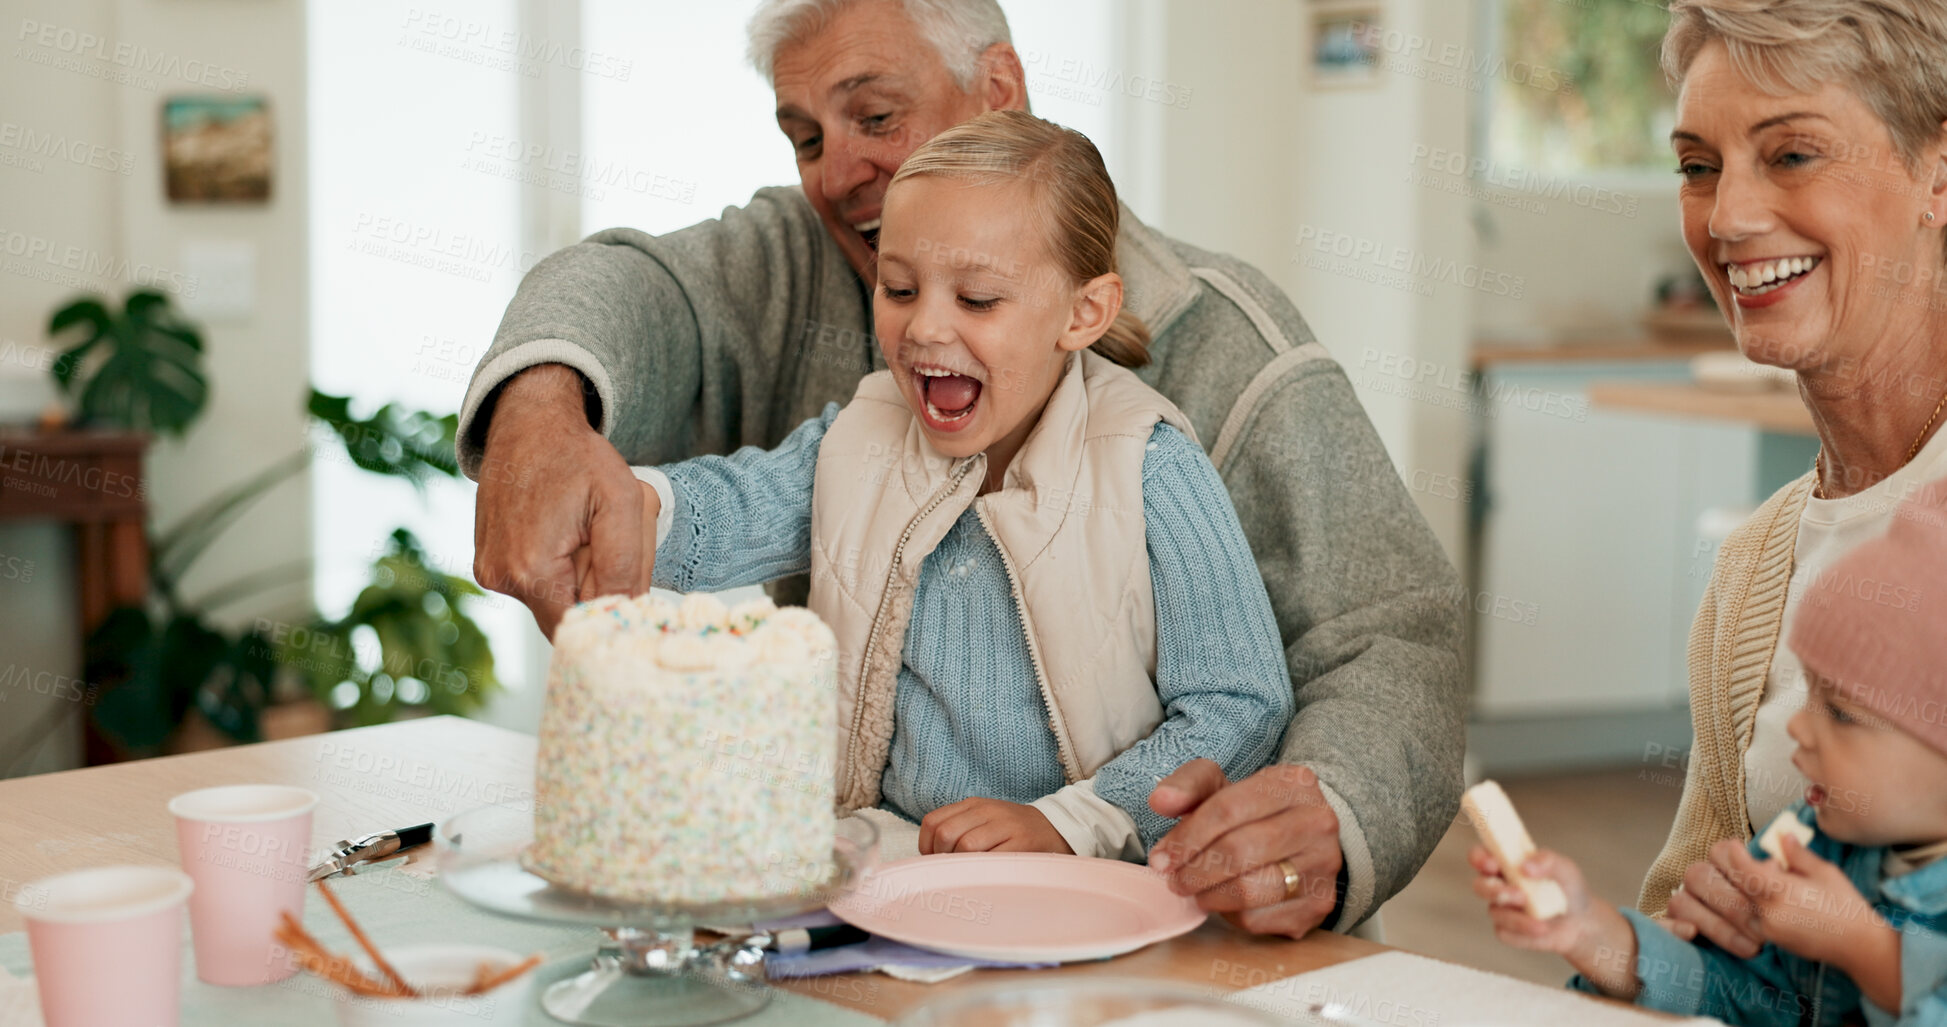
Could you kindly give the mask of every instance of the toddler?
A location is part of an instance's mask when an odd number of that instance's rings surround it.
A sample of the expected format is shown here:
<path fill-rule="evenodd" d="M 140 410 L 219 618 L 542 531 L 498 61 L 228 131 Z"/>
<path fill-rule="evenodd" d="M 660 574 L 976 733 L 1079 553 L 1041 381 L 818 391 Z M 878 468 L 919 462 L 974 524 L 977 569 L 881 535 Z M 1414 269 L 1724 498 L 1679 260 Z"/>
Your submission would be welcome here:
<path fill-rule="evenodd" d="M 1562 953 L 1580 973 L 1572 985 L 1665 1011 L 1717 1017 L 1734 1024 L 1947 1025 L 1947 860 L 1947 704 L 1947 481 L 1936 482 L 1900 511 L 1887 535 L 1859 546 L 1814 585 L 1794 620 L 1789 641 L 1811 680 L 1808 701 L 1787 727 L 1798 747 L 1792 760 L 1812 783 L 1793 814 L 1816 829 L 1809 847 L 1785 837 L 1782 862 L 1728 840 L 1711 849 L 1711 859 L 1747 897 L 1765 944 L 1751 959 L 1738 959 L 1704 939 L 1685 942 L 1635 910 L 1622 910 L 1589 895 L 1577 866 L 1557 854 L 1537 852 L 1523 871 L 1559 881 L 1569 897 L 1569 912 L 1546 921 L 1534 919 L 1483 847 L 1473 850 L 1477 893 L 1488 899 L 1498 937 L 1514 946 Z M 1917 608 L 1874 603 L 1901 585 L 1920 590 Z"/>
<path fill-rule="evenodd" d="M 642 470 L 654 584 L 679 591 L 714 591 L 810 571 L 810 607 L 835 630 L 839 673 L 837 798 L 842 813 L 877 806 L 920 824 L 920 852 L 1046 851 L 1140 860 L 1171 825 L 1146 804 L 1155 782 L 1195 756 L 1213 758 L 1233 780 L 1259 769 L 1274 755 L 1295 704 L 1277 624 L 1226 489 L 1180 411 L 1128 369 L 1147 363 L 1147 329 L 1122 307 L 1123 284 L 1114 267 L 1119 205 L 1097 150 L 1084 136 L 1018 111 L 998 111 L 956 126 L 918 148 L 893 176 L 884 196 L 872 299 L 876 338 L 887 369 L 864 378 L 848 406 L 831 405 L 768 452 L 755 448 Z"/>

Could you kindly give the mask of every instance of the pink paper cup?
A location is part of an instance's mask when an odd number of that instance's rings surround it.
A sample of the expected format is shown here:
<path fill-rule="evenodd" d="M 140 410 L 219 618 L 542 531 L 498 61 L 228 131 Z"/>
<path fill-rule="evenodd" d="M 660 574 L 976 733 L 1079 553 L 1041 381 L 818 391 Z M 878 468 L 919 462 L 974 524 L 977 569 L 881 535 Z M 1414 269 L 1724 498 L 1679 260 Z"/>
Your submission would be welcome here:
<path fill-rule="evenodd" d="M 193 887 L 191 877 L 170 868 L 117 866 L 79 870 L 47 878 L 23 889 L 14 906 L 25 920 L 45 1027 L 97 1027 L 106 1023 L 134 1027 L 176 1027 L 179 1021 L 183 906 Z"/>
<path fill-rule="evenodd" d="M 196 882 L 189 908 L 198 979 L 218 986 L 251 986 L 279 981 L 296 973 L 296 962 L 274 936 L 283 911 L 302 920 L 313 810 L 319 797 L 307 789 L 274 785 L 235 785 L 203 789 L 176 796 L 167 806 L 176 819 L 182 867 Z"/>

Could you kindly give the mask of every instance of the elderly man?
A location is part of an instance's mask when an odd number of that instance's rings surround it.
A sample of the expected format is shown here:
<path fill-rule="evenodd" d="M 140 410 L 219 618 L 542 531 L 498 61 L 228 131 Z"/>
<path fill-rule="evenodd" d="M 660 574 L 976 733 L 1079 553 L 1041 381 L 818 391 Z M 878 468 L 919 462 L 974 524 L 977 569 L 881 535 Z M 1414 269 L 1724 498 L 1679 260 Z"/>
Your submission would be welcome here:
<path fill-rule="evenodd" d="M 872 332 L 871 294 L 880 206 L 889 180 L 907 154 L 935 133 L 987 110 L 1028 107 L 1024 71 L 995 0 L 764 0 L 750 25 L 752 63 L 774 83 L 778 125 L 795 151 L 802 187 L 761 189 L 746 207 L 661 238 L 616 228 L 542 260 L 523 281 L 471 383 L 460 418 L 462 466 L 478 481 L 477 580 L 526 602 L 546 632 L 579 596 L 647 590 L 639 490 L 629 467 L 752 445 L 771 446 L 828 402 L 849 400 L 861 377 L 883 366 Z M 1457 806 L 1462 748 L 1461 619 L 1453 570 L 1414 507 L 1345 377 L 1283 294 L 1253 267 L 1161 236 L 1124 210 L 1117 255 L 1131 309 L 1151 327 L 1153 362 L 1139 373 L 1183 410 L 1225 480 L 1262 572 L 1285 646 L 1298 706 L 1276 765 L 1234 784 L 1209 760 L 1193 760 L 1158 784 L 1150 805 L 1180 822 L 1149 855 L 1178 890 L 1254 932 L 1299 936 L 1317 926 L 1351 931 L 1410 880 L 1451 822 Z M 593 560 L 580 589 L 574 557 L 586 546 Z"/>

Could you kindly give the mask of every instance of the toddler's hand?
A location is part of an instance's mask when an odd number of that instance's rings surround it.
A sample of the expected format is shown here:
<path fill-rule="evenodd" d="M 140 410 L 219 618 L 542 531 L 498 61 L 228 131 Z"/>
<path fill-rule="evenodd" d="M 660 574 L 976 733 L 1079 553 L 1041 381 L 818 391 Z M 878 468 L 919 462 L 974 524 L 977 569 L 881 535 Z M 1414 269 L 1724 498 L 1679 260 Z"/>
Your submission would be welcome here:
<path fill-rule="evenodd" d="M 1524 893 L 1504 876 L 1497 860 L 1484 846 L 1475 845 L 1469 854 L 1469 862 L 1478 873 L 1473 885 L 1476 895 L 1488 901 L 1497 937 L 1504 943 L 1519 948 L 1567 955 L 1579 938 L 1590 903 L 1584 878 L 1573 861 L 1546 850 L 1537 851 L 1528 861 L 1528 877 L 1552 879 L 1561 885 L 1568 900 L 1568 910 L 1565 914 L 1544 920 L 1530 915 Z"/>
<path fill-rule="evenodd" d="M 1549 850 L 1540 850 L 1530 856 L 1522 870 L 1531 879 L 1552 879 L 1561 886 L 1567 900 L 1567 912 L 1544 921 L 1528 913 L 1525 894 L 1504 877 L 1496 859 L 1482 846 L 1474 846 L 1468 858 L 1478 875 L 1473 886 L 1477 895 L 1488 901 L 1497 939 L 1515 948 L 1559 953 L 1610 997 L 1631 1000 L 1640 988 L 1634 969 L 1636 950 L 1634 931 L 1612 904 L 1590 897 L 1584 877 L 1574 862 Z"/>
<path fill-rule="evenodd" d="M 921 855 L 958 852 L 1007 851 L 1046 852 L 1072 854 L 1072 850 L 1044 815 L 1032 806 L 985 798 L 970 798 L 938 808 L 922 819 L 918 845 Z"/>
<path fill-rule="evenodd" d="M 1795 837 L 1784 839 L 1785 860 L 1756 860 L 1745 846 L 1734 841 L 1721 841 L 1709 852 L 1710 860 L 1749 899 L 1754 910 L 1750 925 L 1763 939 L 1806 959 L 1847 967 L 1855 956 L 1892 929 L 1854 885 L 1841 868 L 1807 850 Z"/>

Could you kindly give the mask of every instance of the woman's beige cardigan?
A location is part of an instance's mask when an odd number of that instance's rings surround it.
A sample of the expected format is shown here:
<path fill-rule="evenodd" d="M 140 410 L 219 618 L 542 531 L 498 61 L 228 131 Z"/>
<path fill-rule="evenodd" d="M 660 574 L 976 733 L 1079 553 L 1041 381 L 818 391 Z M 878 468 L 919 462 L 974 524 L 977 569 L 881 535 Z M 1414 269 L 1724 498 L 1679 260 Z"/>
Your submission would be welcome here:
<path fill-rule="evenodd" d="M 1720 839 L 1750 840 L 1744 763 L 1773 655 L 1778 645 L 1801 516 L 1815 478 L 1809 473 L 1776 493 L 1725 539 L 1716 559 L 1712 577 L 1695 619 L 1689 641 L 1690 704 L 1695 737 L 1682 796 L 1673 827 L 1642 888 L 1638 909 L 1660 918 L 1689 865 L 1706 858 L 1709 847 Z"/>

